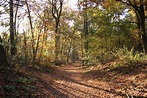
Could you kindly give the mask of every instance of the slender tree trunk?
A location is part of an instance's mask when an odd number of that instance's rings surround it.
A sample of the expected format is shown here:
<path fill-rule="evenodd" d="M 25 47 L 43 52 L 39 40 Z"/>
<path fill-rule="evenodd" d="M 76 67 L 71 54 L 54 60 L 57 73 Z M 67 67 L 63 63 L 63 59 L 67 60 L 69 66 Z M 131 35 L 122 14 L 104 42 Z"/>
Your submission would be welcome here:
<path fill-rule="evenodd" d="M 88 23 L 87 10 L 87 0 L 84 2 L 84 36 L 85 40 L 84 44 L 85 52 L 85 56 L 83 57 L 86 57 L 84 61 L 85 64 L 89 63 L 88 62 L 87 58 L 88 54 L 88 43 L 87 39 L 88 35 Z"/>
<path fill-rule="evenodd" d="M 34 60 L 36 60 L 36 56 L 38 52 L 38 49 L 40 41 L 40 38 L 41 28 L 38 34 L 37 43 L 36 44 L 35 53 Z"/>
<path fill-rule="evenodd" d="M 43 37 L 41 47 L 40 52 L 39 56 L 40 55 L 38 59 L 38 60 L 39 65 L 42 57 L 42 53 L 44 48 L 43 49 L 44 44 L 48 44 L 46 43 L 47 41 L 47 26 L 46 19 L 48 16 L 47 10 L 44 10 L 44 17 L 43 22 L 44 20 L 43 24 L 44 28 L 43 27 L 44 34 L 43 32 Z"/>
<path fill-rule="evenodd" d="M 85 2 L 84 8 L 85 6 L 84 11 L 84 36 L 86 41 L 85 42 L 85 48 L 87 52 L 88 49 L 88 43 L 87 39 L 88 33 L 88 23 L 87 10 L 87 0 Z"/>
<path fill-rule="evenodd" d="M 16 54 L 15 40 L 14 37 L 14 28 L 13 15 L 14 17 L 13 12 L 13 0 L 10 0 L 10 38 L 11 50 L 11 54 L 12 56 Z"/>
<path fill-rule="evenodd" d="M 14 18 L 14 33 L 16 38 L 18 34 L 17 33 L 17 29 L 15 28 L 17 28 L 16 24 L 17 20 L 18 9 L 20 0 L 18 0 L 17 3 L 16 10 Z"/>
<path fill-rule="evenodd" d="M 43 49 L 44 44 L 46 40 L 46 27 L 45 25 L 44 30 L 43 39 L 40 51 L 40 55 L 38 61 L 39 65 L 42 57 Z"/>
<path fill-rule="evenodd" d="M 24 56 L 25 62 L 24 60 L 25 64 L 24 64 L 26 67 L 27 63 L 27 43 L 26 34 L 23 30 L 24 38 Z"/>
<path fill-rule="evenodd" d="M 27 8 L 28 14 L 30 25 L 30 26 L 32 37 L 31 42 L 32 40 L 32 55 L 33 53 L 32 57 L 33 55 L 32 59 L 32 63 L 34 66 L 36 56 L 35 47 L 34 37 L 34 33 L 33 28 L 32 21 L 30 13 L 30 10 L 27 0 L 25 0 L 25 1 Z"/>

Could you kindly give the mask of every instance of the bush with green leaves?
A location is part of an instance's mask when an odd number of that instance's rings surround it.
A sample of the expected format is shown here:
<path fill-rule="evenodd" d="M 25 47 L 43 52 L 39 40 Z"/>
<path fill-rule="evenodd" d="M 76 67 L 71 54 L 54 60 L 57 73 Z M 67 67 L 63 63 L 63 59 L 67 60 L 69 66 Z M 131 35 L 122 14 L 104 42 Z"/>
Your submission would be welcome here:
<path fill-rule="evenodd" d="M 125 48 L 115 49 L 115 54 L 114 52 L 115 58 L 116 56 L 119 60 L 124 61 L 140 61 L 145 59 L 145 54 L 141 52 L 135 51 L 134 48 L 128 49 L 127 47 L 123 47 Z"/>
<path fill-rule="evenodd" d="M 121 62 L 122 64 L 126 63 L 124 64 L 130 64 L 128 65 L 135 63 L 135 62 L 139 62 L 144 60 L 147 59 L 147 57 L 144 53 L 133 50 L 135 49 L 133 48 L 130 49 L 126 47 L 122 48 L 114 48 L 114 49 L 110 51 L 111 50 L 100 50 L 96 53 L 90 52 L 89 51 L 88 58 L 85 59 L 88 60 L 88 64 L 93 65 L 98 63 L 102 63 L 103 64 L 108 63 L 112 61 L 116 61 L 114 60 Z"/>

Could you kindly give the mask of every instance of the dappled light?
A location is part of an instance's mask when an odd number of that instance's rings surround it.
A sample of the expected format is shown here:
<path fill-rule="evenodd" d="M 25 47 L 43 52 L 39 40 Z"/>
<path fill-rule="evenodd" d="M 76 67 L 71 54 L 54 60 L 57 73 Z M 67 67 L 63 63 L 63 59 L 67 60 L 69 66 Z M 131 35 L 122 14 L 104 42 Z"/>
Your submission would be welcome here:
<path fill-rule="evenodd" d="M 74 98 L 147 98 L 146 75 L 147 71 L 146 67 L 147 63 L 147 5 L 146 0 L 1 0 L 0 3 L 0 98 Z"/>

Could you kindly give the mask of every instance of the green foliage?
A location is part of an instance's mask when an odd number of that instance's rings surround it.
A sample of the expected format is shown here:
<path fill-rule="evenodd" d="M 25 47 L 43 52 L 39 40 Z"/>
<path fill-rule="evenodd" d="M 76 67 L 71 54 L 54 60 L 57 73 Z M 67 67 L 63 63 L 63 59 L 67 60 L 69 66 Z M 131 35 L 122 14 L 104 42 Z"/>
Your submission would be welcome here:
<path fill-rule="evenodd" d="M 144 60 L 144 58 L 145 54 L 134 50 L 134 48 L 128 49 L 127 47 L 123 47 L 125 48 L 117 49 L 115 50 L 115 54 L 114 55 L 119 59 L 123 61 L 137 61 Z"/>
<path fill-rule="evenodd" d="M 116 60 L 116 58 L 112 52 L 113 51 L 102 51 L 104 52 L 100 52 L 99 55 L 100 55 L 98 60 L 100 61 L 98 62 L 105 63 L 110 62 L 114 60 L 115 58 Z"/>
<path fill-rule="evenodd" d="M 137 51 L 137 46 L 138 46 L 140 42 L 139 43 L 140 37 L 139 39 L 139 34 L 134 32 L 135 28 L 136 30 L 136 25 L 131 23 L 132 16 L 128 14 L 123 18 L 122 17 L 122 13 L 125 13 L 126 9 L 127 10 L 125 5 L 120 5 L 122 4 L 116 3 L 114 4 L 115 1 L 109 0 L 103 5 L 101 5 L 98 7 L 93 8 L 92 6 L 88 7 L 87 14 L 88 12 L 89 28 L 89 34 L 87 38 L 86 39 L 89 43 L 89 48 L 87 54 L 83 53 L 86 55 L 83 58 L 89 62 L 89 64 L 105 63 L 110 62 L 116 59 L 118 59 L 124 61 L 134 61 L 142 59 L 140 58 L 142 54 L 143 53 L 137 52 L 135 52 L 135 48 Z M 129 48 L 124 48 L 123 46 L 127 46 Z M 135 47 L 133 48 L 131 50 L 131 47 Z"/>
<path fill-rule="evenodd" d="M 126 47 L 119 49 L 115 49 L 115 52 L 113 54 L 117 59 L 118 62 L 117 63 L 113 65 L 111 69 L 114 69 L 121 66 L 125 66 L 132 67 L 140 62 L 141 62 L 145 60 L 146 60 L 146 55 L 145 54 L 134 50 L 134 48 L 129 49 Z"/>
<path fill-rule="evenodd" d="M 78 59 L 87 61 L 91 65 L 99 63 L 105 63 L 110 62 L 116 59 L 122 60 L 123 61 L 128 60 L 132 61 L 136 60 L 140 60 L 141 55 L 138 51 L 134 53 L 134 49 L 131 50 L 123 48 L 123 46 L 127 46 L 129 48 L 133 47 L 137 50 L 138 45 L 141 41 L 140 42 L 141 37 L 140 37 L 135 22 L 134 14 L 130 12 L 127 6 L 120 3 L 116 3 L 116 1 L 112 0 L 108 0 L 94 5 L 94 1 L 87 1 L 88 5 L 85 11 L 83 9 L 83 5 L 81 5 L 79 11 L 72 9 L 68 7 L 63 8 L 62 12 L 62 16 L 60 17 L 59 30 L 59 34 L 60 38 L 59 42 L 60 46 L 58 50 L 59 54 L 58 55 L 60 60 L 65 63 L 70 62 Z M 29 9 L 34 12 L 39 14 L 36 16 L 32 17 L 33 22 L 32 20 L 34 37 L 33 39 L 31 34 L 29 24 L 28 26 L 28 21 L 23 24 L 25 27 L 23 31 L 23 34 L 18 31 L 15 37 L 16 37 L 14 43 L 16 44 L 17 52 L 16 56 L 11 57 L 10 54 L 11 45 L 9 43 L 9 33 L 7 34 L 3 33 L 2 36 L 4 42 L 0 44 L 4 46 L 6 51 L 9 56 L 9 60 L 11 64 L 18 65 L 25 65 L 32 64 L 33 59 L 35 59 L 35 63 L 42 65 L 52 65 L 55 59 L 55 51 L 57 47 L 55 47 L 55 37 L 57 36 L 55 30 L 55 21 L 53 17 L 52 18 L 51 7 L 49 7 L 53 5 L 43 5 L 41 1 L 36 1 L 31 5 L 38 4 L 35 8 Z M 84 32 L 84 14 L 82 14 L 86 11 L 87 15 L 88 34 L 85 39 Z M 84 50 L 84 42 L 88 42 L 88 50 Z M 35 49 L 33 49 L 33 43 Z"/>
<path fill-rule="evenodd" d="M 88 58 L 86 60 L 90 61 L 89 62 L 89 64 L 105 63 L 107 63 L 115 60 L 119 61 L 118 65 L 115 66 L 119 66 L 121 65 L 120 63 L 124 64 L 133 65 L 134 63 L 142 61 L 146 59 L 146 55 L 145 54 L 134 50 L 134 48 L 129 49 L 126 47 L 123 48 L 115 48 L 112 50 L 105 50 L 107 49 L 103 50 L 105 49 L 101 50 L 96 50 L 98 51 L 94 53 L 93 51 L 89 52 Z"/>

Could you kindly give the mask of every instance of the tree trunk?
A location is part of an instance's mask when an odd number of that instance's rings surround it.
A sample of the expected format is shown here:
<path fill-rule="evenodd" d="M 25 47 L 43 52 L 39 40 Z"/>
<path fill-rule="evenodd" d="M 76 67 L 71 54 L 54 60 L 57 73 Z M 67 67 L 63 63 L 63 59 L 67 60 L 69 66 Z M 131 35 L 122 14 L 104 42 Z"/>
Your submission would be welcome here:
<path fill-rule="evenodd" d="M 1 45 L 2 41 L 1 36 L 0 38 L 0 66 L 8 66 L 9 65 L 7 60 L 6 53 L 3 46 Z"/>
<path fill-rule="evenodd" d="M 55 41 L 55 66 L 57 64 L 59 60 L 59 56 L 60 44 L 60 39 L 58 25 L 59 25 L 58 21 L 59 22 L 57 19 L 56 23 L 55 34 L 56 32 Z"/>
<path fill-rule="evenodd" d="M 32 43 L 32 57 L 33 55 L 32 59 L 32 63 L 34 66 L 36 55 L 35 48 L 34 35 L 33 27 L 32 20 L 30 13 L 30 11 L 31 13 L 30 8 L 28 4 L 27 0 L 25 0 L 26 6 L 27 6 L 28 16 L 30 24 L 30 26 L 32 37 L 31 41 Z"/>
<path fill-rule="evenodd" d="M 143 7 L 145 7 L 142 3 L 140 6 L 140 12 L 138 12 L 140 16 L 140 28 L 142 32 L 142 39 L 144 51 L 147 55 L 147 34 L 145 32 L 145 8 Z"/>
<path fill-rule="evenodd" d="M 87 39 L 88 35 L 88 23 L 87 10 L 87 0 L 84 2 L 84 36 L 85 40 L 84 44 L 85 52 L 84 60 L 84 64 L 88 64 L 87 55 L 88 57 L 88 43 Z M 85 57 L 86 57 L 86 58 L 85 59 Z"/>
<path fill-rule="evenodd" d="M 16 54 L 15 40 L 14 37 L 14 28 L 13 15 L 14 17 L 13 12 L 13 0 L 10 0 L 10 38 L 11 50 L 11 54 L 12 56 Z"/>
<path fill-rule="evenodd" d="M 16 9 L 16 11 L 14 17 L 14 33 L 16 38 L 18 34 L 16 27 L 17 29 L 16 21 L 17 23 L 17 17 L 19 5 L 20 0 L 17 0 Z"/>
<path fill-rule="evenodd" d="M 62 10 L 63 2 L 62 0 L 56 1 L 58 0 L 51 0 L 50 4 L 52 5 L 52 15 L 55 20 L 55 25 L 56 23 L 55 30 L 55 36 L 56 34 L 55 39 L 55 65 L 58 65 L 59 60 L 59 56 L 60 44 L 59 28 L 60 19 Z M 59 8 L 57 5 L 59 2 Z"/>
<path fill-rule="evenodd" d="M 23 29 L 24 41 L 23 40 L 24 44 L 24 48 L 23 46 L 24 50 L 24 58 L 25 62 L 24 60 L 24 66 L 28 65 L 27 64 L 27 42 L 26 33 Z"/>
<path fill-rule="evenodd" d="M 88 24 L 87 11 L 87 0 L 85 2 L 84 8 L 85 6 L 84 11 L 84 36 L 86 41 L 85 42 L 85 49 L 87 52 L 88 48 L 88 43 L 87 39 L 88 33 Z"/>
<path fill-rule="evenodd" d="M 142 21 L 143 21 L 142 24 L 142 29 L 143 27 L 142 31 L 145 33 L 142 35 L 143 40 L 145 53 L 147 54 L 147 5 L 145 5 L 145 8 L 143 14 L 144 15 Z"/>

